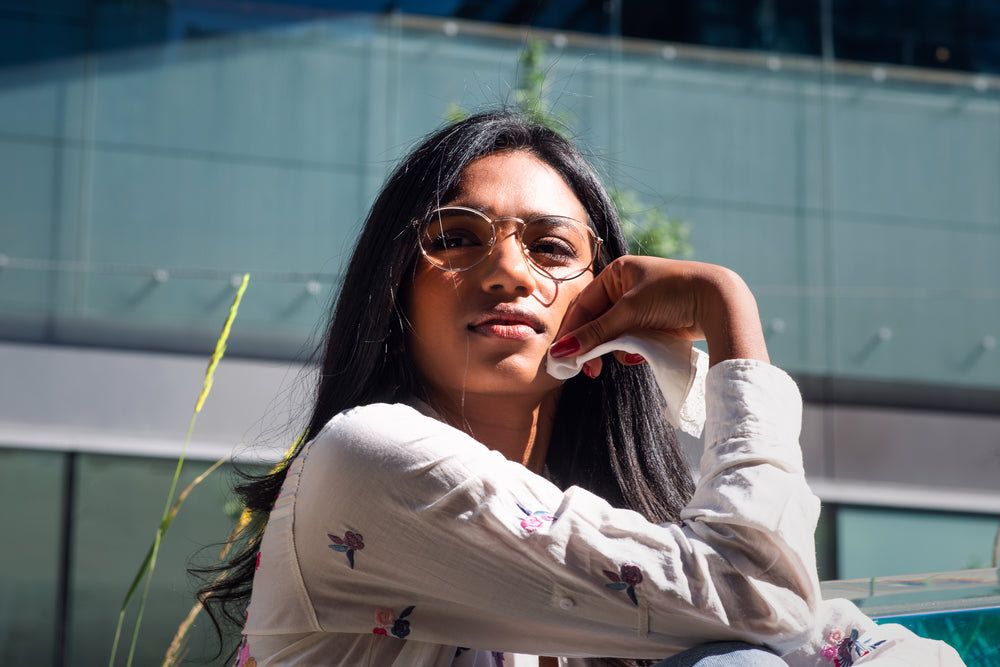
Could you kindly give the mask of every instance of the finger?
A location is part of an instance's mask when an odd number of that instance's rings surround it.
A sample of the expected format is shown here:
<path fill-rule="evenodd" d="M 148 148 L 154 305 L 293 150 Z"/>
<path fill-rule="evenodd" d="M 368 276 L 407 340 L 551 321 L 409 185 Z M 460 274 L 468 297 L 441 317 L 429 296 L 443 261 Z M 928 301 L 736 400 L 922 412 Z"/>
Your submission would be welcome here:
<path fill-rule="evenodd" d="M 602 359 L 599 356 L 583 364 L 582 370 L 587 377 L 594 379 L 600 375 L 603 365 Z"/>
<path fill-rule="evenodd" d="M 583 355 L 602 343 L 614 340 L 634 326 L 636 321 L 627 296 L 609 308 L 606 312 L 579 327 L 564 334 L 551 349 L 552 356 L 557 358 Z"/>
<path fill-rule="evenodd" d="M 565 313 L 556 337 L 557 341 L 562 339 L 568 333 L 580 327 L 599 316 L 612 306 L 614 300 L 608 292 L 608 284 L 604 276 L 606 272 L 602 272 L 576 296 Z"/>
<path fill-rule="evenodd" d="M 645 364 L 646 360 L 642 355 L 635 353 L 630 353 L 622 351 L 614 351 L 613 354 L 619 363 L 629 366 Z"/>

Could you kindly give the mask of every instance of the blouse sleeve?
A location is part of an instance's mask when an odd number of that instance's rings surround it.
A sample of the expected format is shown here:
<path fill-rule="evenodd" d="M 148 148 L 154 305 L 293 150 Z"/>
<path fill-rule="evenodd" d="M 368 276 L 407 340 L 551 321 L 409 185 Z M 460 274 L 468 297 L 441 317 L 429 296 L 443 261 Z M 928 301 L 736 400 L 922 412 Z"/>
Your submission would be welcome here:
<path fill-rule="evenodd" d="M 706 443 L 699 484 L 678 525 L 654 525 L 633 511 L 614 508 L 600 498 L 576 486 L 564 491 L 460 432 L 402 405 L 369 405 L 339 414 L 307 449 L 295 492 L 294 544 L 298 581 L 318 629 L 325 632 L 380 633 L 418 641 L 528 654 L 601 655 L 658 658 L 709 640 L 741 639 L 787 652 L 803 642 L 814 622 L 819 591 L 814 562 L 813 536 L 819 503 L 806 486 L 798 443 L 801 403 L 795 384 L 779 369 L 759 362 L 739 360 L 717 364 L 708 374 Z"/>

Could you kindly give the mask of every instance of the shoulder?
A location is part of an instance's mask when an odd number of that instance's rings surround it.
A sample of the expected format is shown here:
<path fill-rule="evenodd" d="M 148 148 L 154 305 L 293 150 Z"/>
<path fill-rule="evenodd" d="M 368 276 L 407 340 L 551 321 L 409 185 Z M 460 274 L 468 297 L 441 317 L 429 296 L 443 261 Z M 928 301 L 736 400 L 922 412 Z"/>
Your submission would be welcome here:
<path fill-rule="evenodd" d="M 386 404 L 382 403 L 356 407 L 337 414 L 304 450 L 303 479 L 321 474 L 327 482 L 335 478 L 345 485 L 370 487 L 387 484 L 397 488 L 419 479 L 421 486 L 438 481 L 451 485 L 469 474 L 469 469 L 500 455 L 464 433 L 425 414 L 406 404 Z"/>
<path fill-rule="evenodd" d="M 315 441 L 329 441 L 334 440 L 352 442 L 391 442 L 401 439 L 405 439 L 411 434 L 420 434 L 445 430 L 458 432 L 435 419 L 422 413 L 412 406 L 401 403 L 374 403 L 348 409 L 334 416 L 316 437 Z"/>
<path fill-rule="evenodd" d="M 314 449 L 325 449 L 331 446 L 361 454 L 375 450 L 380 456 L 391 455 L 393 451 L 402 448 L 418 450 L 432 446 L 436 449 L 485 447 L 468 435 L 406 404 L 400 403 L 375 403 L 348 409 L 333 417 L 309 446 Z"/>

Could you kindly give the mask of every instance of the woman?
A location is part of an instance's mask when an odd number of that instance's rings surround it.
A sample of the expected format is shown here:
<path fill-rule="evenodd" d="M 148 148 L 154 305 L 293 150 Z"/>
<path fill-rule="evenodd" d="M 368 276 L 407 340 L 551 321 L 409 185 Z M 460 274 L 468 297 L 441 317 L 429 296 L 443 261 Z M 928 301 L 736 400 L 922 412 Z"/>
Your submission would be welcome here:
<path fill-rule="evenodd" d="M 515 113 L 503 111 L 475 116 L 431 135 L 393 172 L 371 210 L 344 280 L 328 334 L 313 414 L 300 447 L 277 472 L 240 487 L 259 524 L 240 554 L 218 570 L 228 575 L 202 588 L 203 602 L 229 607 L 229 618 L 245 623 L 238 664 L 295 664 L 447 666 L 522 664 L 524 656 L 616 656 L 600 664 L 628 665 L 675 655 L 670 665 L 694 664 L 703 652 L 724 653 L 725 664 L 793 664 L 860 663 L 891 652 L 897 630 L 870 640 L 875 626 L 848 604 L 831 609 L 820 602 L 811 540 L 819 504 L 805 485 L 797 442 L 800 402 L 794 383 L 768 362 L 754 299 L 742 281 L 727 269 L 698 263 L 627 257 L 612 205 L 592 168 L 567 141 Z M 681 414 L 684 406 L 664 403 L 653 376 L 667 396 L 684 395 L 699 382 L 689 340 L 701 338 L 709 345 L 706 448 L 698 487 L 694 487 L 664 413 Z M 584 372 L 563 382 L 545 371 L 547 361 Z M 620 363 L 604 363 L 596 354 L 610 346 Z"/>

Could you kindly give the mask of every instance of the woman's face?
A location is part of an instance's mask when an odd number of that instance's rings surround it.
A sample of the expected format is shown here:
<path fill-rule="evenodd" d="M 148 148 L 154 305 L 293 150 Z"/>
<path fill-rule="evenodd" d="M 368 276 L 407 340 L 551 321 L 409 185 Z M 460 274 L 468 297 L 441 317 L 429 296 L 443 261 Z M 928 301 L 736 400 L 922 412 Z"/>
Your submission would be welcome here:
<path fill-rule="evenodd" d="M 412 325 L 407 346 L 431 398 L 450 401 L 473 394 L 542 396 L 558 388 L 560 383 L 544 371 L 544 358 L 571 301 L 593 278 L 592 269 L 571 280 L 556 282 L 528 265 L 520 249 L 515 225 L 501 220 L 497 225 L 496 242 L 491 254 L 474 268 L 459 272 L 445 271 L 419 259 L 408 301 L 408 313 Z M 562 215 L 586 222 L 587 212 L 562 177 L 552 168 L 528 152 L 516 151 L 493 154 L 472 162 L 464 172 L 456 197 L 442 204 L 470 207 L 485 212 L 490 218 L 513 217 L 524 219 L 540 214 Z"/>

